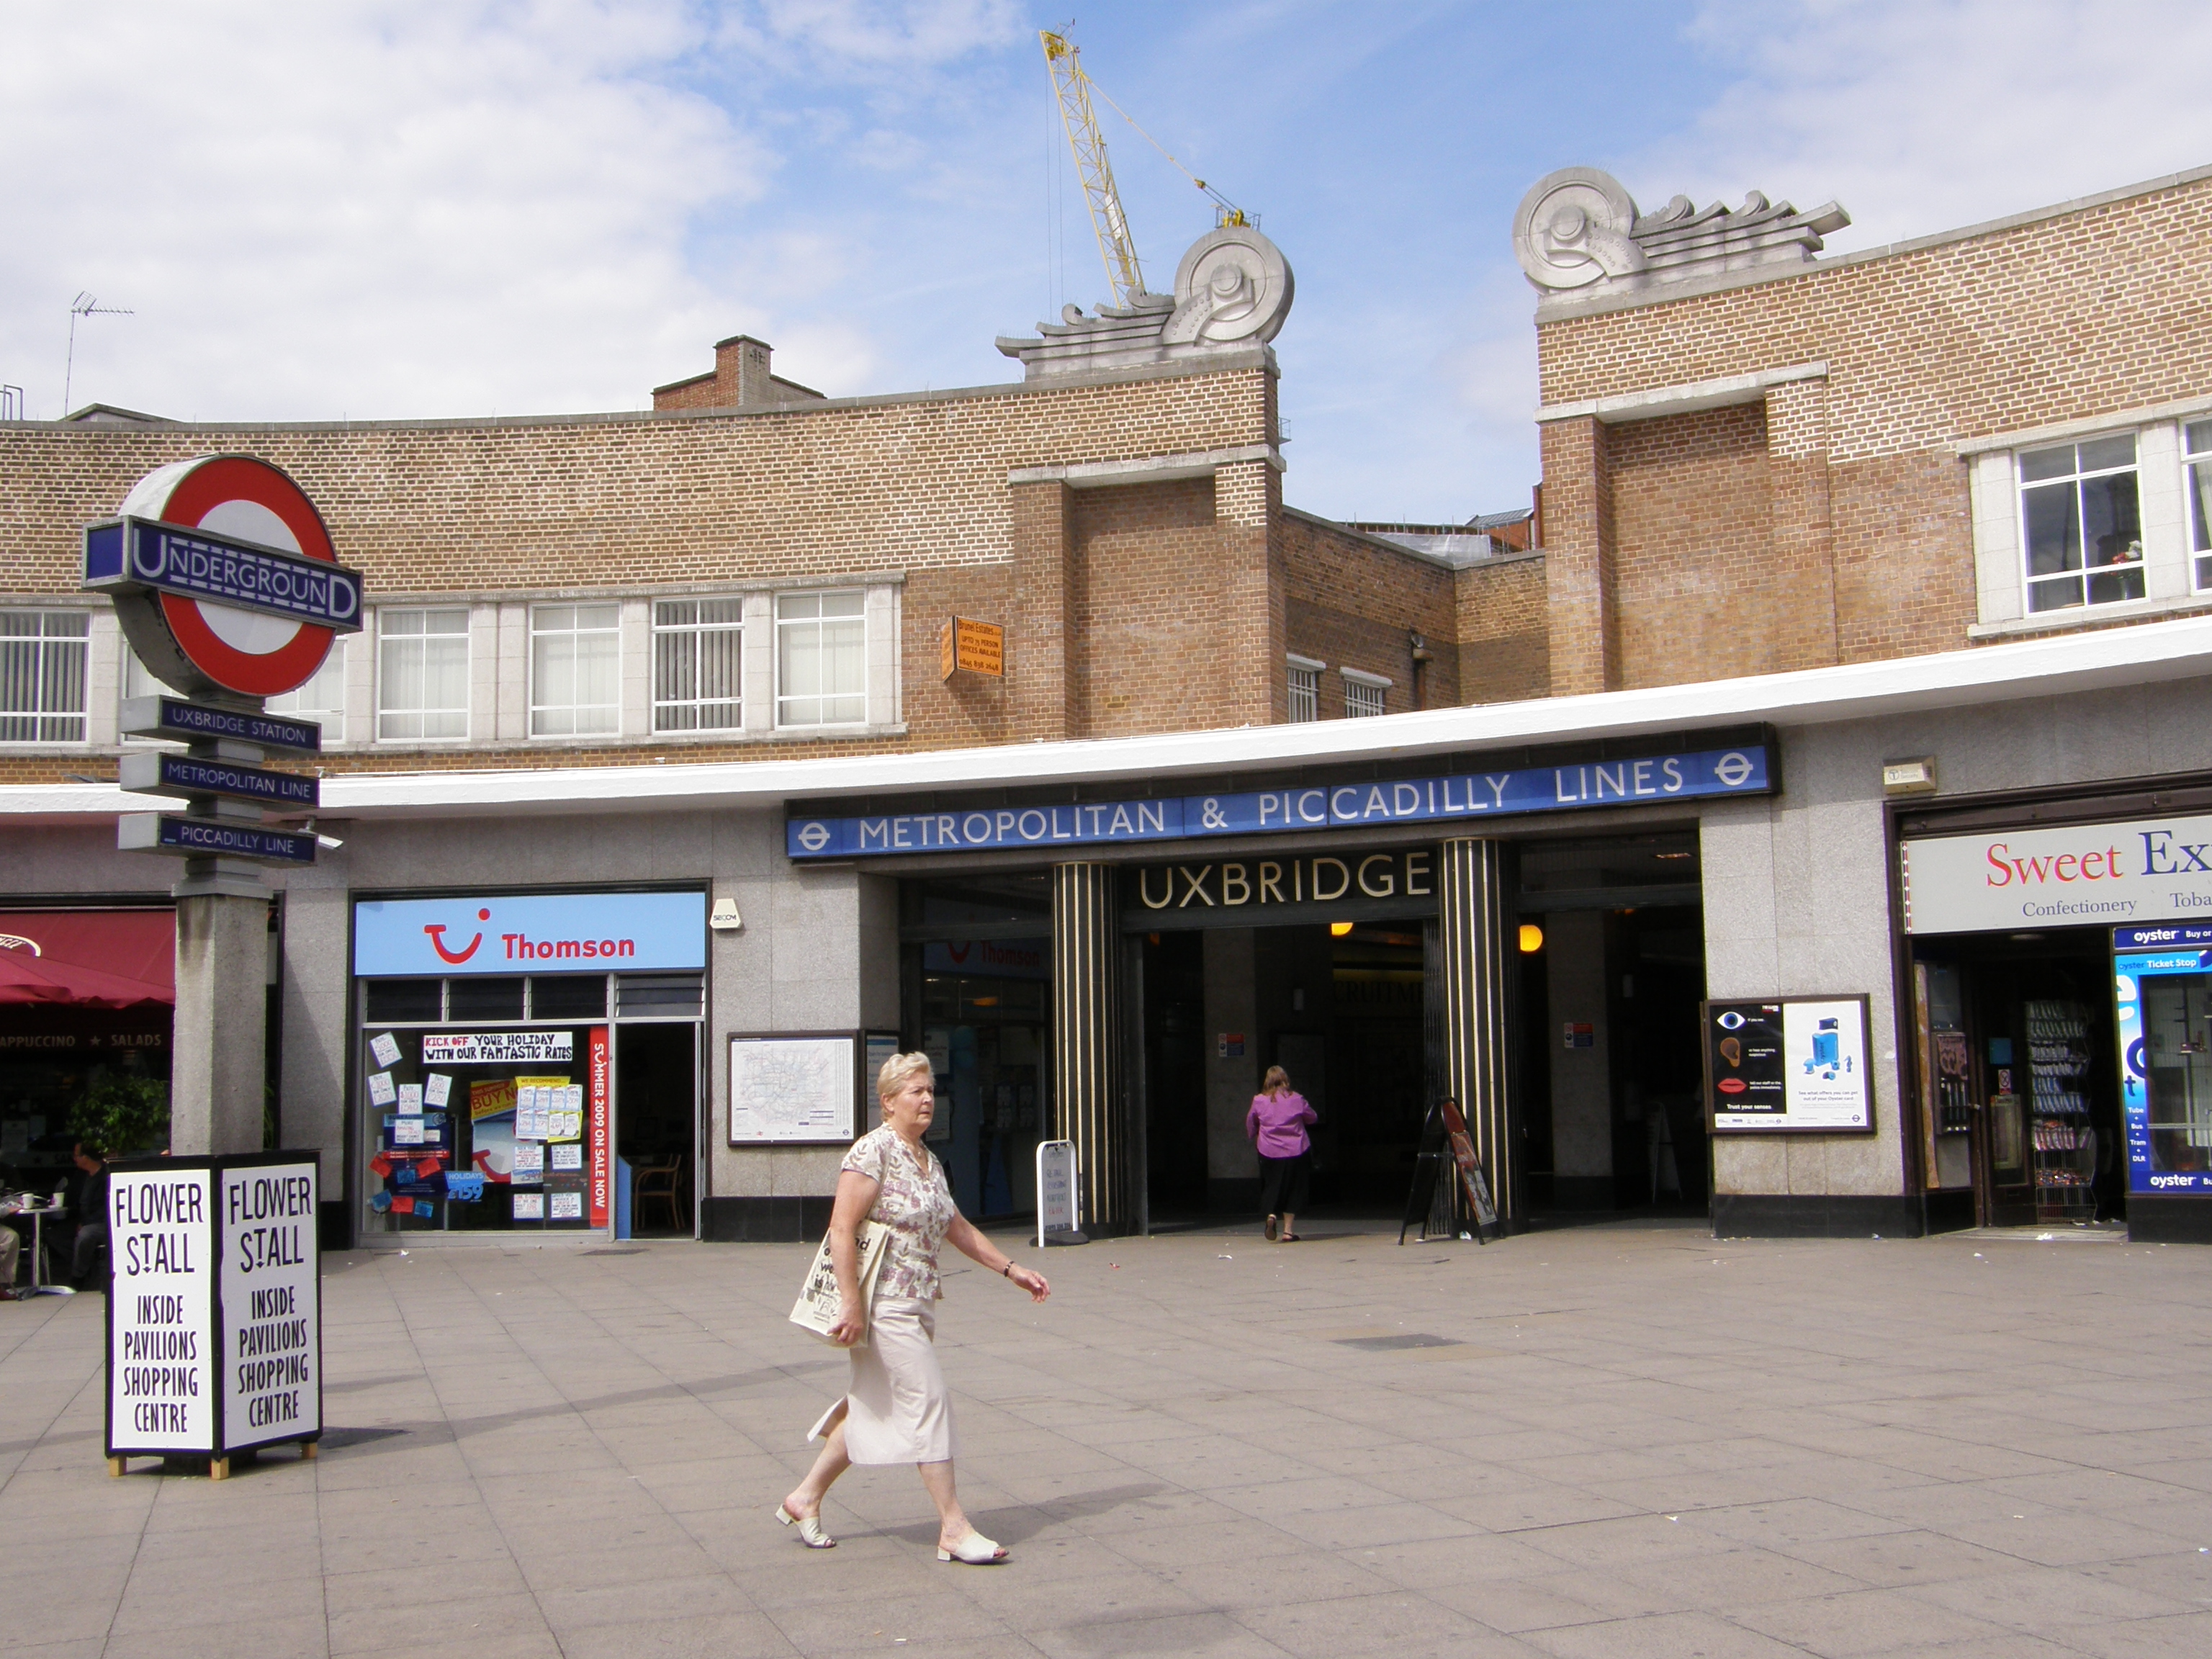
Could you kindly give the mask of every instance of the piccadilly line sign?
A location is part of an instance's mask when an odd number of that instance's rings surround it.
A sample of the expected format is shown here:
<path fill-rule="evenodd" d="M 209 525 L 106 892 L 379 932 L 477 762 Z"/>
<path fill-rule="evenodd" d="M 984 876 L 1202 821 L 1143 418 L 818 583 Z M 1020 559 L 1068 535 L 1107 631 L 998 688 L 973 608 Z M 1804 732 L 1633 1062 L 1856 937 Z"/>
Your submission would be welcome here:
<path fill-rule="evenodd" d="M 1469 822 L 1499 817 L 1771 793 L 1773 787 L 1771 750 L 1763 742 L 1725 749 L 1482 773 L 1241 793 L 1019 807 L 994 807 L 841 817 L 794 817 L 787 823 L 787 854 L 793 860 L 848 859 L 940 850 L 1012 849 L 1054 845 L 1118 844 L 1377 826 L 1387 823 Z"/>

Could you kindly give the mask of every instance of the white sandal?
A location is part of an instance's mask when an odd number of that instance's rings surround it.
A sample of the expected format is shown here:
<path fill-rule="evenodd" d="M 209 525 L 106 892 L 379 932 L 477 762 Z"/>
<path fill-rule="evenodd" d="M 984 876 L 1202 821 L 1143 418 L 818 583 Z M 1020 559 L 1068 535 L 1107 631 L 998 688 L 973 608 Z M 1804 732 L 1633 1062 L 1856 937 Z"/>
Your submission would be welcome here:
<path fill-rule="evenodd" d="M 836 1548 L 836 1540 L 825 1533 L 821 1525 L 819 1514 L 800 1517 L 791 1513 L 785 1505 L 780 1503 L 775 1510 L 776 1518 L 785 1527 L 798 1526 L 799 1540 L 807 1547 L 817 1550 Z"/>
<path fill-rule="evenodd" d="M 1002 1563 L 1009 1559 L 1009 1553 L 996 1542 L 971 1529 L 957 1545 L 949 1549 L 940 1545 L 937 1552 L 937 1559 L 942 1562 L 959 1561 L 969 1565 L 994 1565 Z"/>

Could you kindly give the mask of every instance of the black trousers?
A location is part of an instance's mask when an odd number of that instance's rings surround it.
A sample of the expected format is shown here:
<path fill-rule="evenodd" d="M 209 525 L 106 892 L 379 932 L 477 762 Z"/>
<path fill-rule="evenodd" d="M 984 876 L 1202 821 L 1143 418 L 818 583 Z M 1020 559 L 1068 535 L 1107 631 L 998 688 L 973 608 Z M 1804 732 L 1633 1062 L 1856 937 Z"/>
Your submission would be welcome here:
<path fill-rule="evenodd" d="M 1310 1182 L 1310 1153 L 1301 1153 L 1291 1158 L 1280 1158 L 1261 1156 L 1261 1206 L 1264 1214 L 1295 1213 L 1306 1207 Z"/>

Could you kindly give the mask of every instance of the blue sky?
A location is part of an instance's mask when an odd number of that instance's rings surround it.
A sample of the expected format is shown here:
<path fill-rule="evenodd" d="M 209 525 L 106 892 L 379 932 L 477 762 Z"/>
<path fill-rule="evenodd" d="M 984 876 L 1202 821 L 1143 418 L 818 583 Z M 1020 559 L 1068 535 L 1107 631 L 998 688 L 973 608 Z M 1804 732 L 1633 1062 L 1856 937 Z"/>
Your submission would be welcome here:
<path fill-rule="evenodd" d="M 0 162 L 0 381 L 21 386 L 33 417 L 60 413 L 70 301 L 82 292 L 135 313 L 82 324 L 70 395 L 199 419 L 383 418 L 641 407 L 653 385 L 707 368 L 714 338 L 744 330 L 773 341 L 781 373 L 839 395 L 1012 379 L 993 340 L 1105 289 L 1035 36 L 1068 14 L 1008 0 L 343 0 L 83 5 L 15 0 L 0 15 L 0 106 L 13 112 Z M 1261 219 L 1297 271 L 1297 302 L 1279 340 L 1292 504 L 1340 517 L 1448 520 L 1523 503 L 1534 477 L 1533 300 L 1507 246 L 1513 207 L 1538 175 L 1571 163 L 1608 167 L 1648 206 L 1680 190 L 1704 202 L 1756 188 L 1806 208 L 1836 197 L 1856 218 L 1831 247 L 1865 248 L 2212 161 L 2212 8 L 2161 0 L 1853 0 L 1493 5 L 1233 0 L 1207 8 L 1123 3 L 1073 17 L 1091 76 L 1162 142 Z M 1101 112 L 1139 249 L 1158 287 L 1211 218 L 1205 199 L 1109 112 Z"/>

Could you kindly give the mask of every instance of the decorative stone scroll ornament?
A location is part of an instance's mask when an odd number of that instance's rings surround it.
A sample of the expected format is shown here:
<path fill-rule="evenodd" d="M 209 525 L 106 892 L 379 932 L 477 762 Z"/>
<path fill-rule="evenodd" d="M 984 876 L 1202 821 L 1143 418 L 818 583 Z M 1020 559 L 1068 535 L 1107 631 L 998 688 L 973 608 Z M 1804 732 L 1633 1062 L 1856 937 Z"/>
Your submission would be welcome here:
<path fill-rule="evenodd" d="M 1174 295 L 1141 294 L 1127 307 L 1101 306 L 1091 317 L 1073 304 L 1064 307 L 1060 324 L 1038 324 L 1040 338 L 999 338 L 1000 351 L 1023 362 L 1026 380 L 1173 361 L 1265 344 L 1279 331 L 1294 297 L 1294 275 L 1279 249 L 1252 226 L 1225 226 L 1202 237 L 1188 250 L 1178 265 Z"/>
<path fill-rule="evenodd" d="M 1807 214 L 1751 191 L 1739 210 L 1714 204 L 1701 210 L 1679 193 L 1656 212 L 1644 215 L 1620 182 L 1600 169 L 1570 167 L 1540 179 L 1522 200 L 1512 227 L 1515 254 L 1532 284 L 1549 295 L 1588 289 L 1593 295 L 1645 289 L 1663 283 L 1717 273 L 1807 263 L 1824 246 L 1823 237 L 1850 223 L 1850 216 L 1833 201 Z"/>

